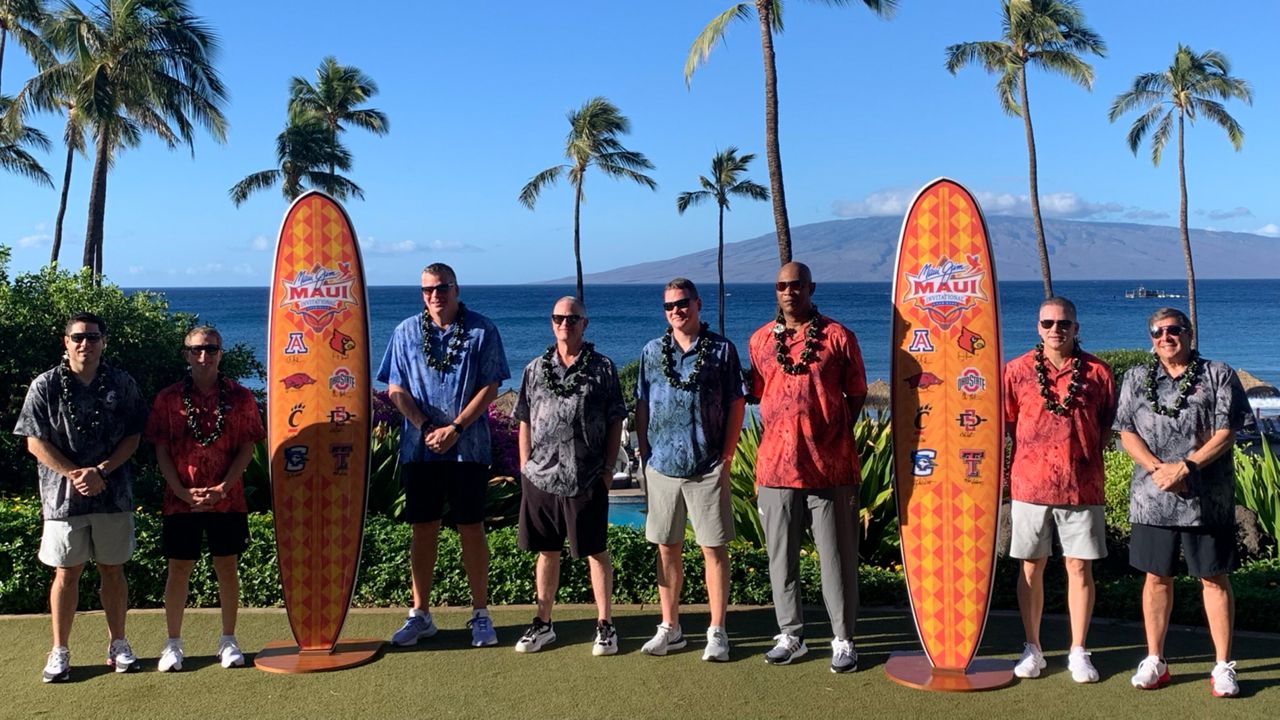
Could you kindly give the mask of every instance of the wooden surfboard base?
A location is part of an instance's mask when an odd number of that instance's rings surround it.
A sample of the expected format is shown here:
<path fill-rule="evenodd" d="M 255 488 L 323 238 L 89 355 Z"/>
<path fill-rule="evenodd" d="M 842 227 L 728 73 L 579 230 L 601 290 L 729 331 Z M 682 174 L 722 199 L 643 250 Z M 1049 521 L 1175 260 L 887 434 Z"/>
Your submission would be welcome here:
<path fill-rule="evenodd" d="M 923 690 L 939 692 L 971 692 L 997 689 L 1011 684 L 1014 678 L 1013 672 L 1014 662 L 1009 660 L 991 659 L 974 659 L 964 672 L 951 670 L 935 669 L 923 652 L 894 652 L 884 667 L 889 678 L 902 685 Z"/>
<path fill-rule="evenodd" d="M 254 666 L 266 672 L 292 674 L 332 671 L 354 667 L 371 662 L 381 653 L 384 640 L 372 638 L 361 638 L 350 640 L 339 640 L 332 652 L 320 651 L 300 651 L 296 643 L 288 640 L 276 641 L 268 644 L 254 656 Z"/>

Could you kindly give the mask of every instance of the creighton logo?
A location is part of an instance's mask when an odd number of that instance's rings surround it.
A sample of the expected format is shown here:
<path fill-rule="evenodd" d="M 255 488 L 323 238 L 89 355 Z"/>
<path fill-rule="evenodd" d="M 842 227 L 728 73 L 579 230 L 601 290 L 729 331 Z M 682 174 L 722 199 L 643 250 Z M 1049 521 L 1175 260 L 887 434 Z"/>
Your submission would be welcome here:
<path fill-rule="evenodd" d="M 300 316 L 304 323 L 316 334 L 330 326 L 337 315 L 349 305 L 359 305 L 353 296 L 352 289 L 355 278 L 348 263 L 339 262 L 336 270 L 316 264 L 311 271 L 299 270 L 293 280 L 283 279 L 285 295 L 281 305 L 291 313 Z"/>
<path fill-rule="evenodd" d="M 913 475 L 917 477 L 927 477 L 932 475 L 936 465 L 937 450 L 925 448 L 916 450 L 911 452 L 911 459 L 913 470 Z"/>
<path fill-rule="evenodd" d="M 940 329 L 945 330 L 956 324 L 974 305 L 975 300 L 986 301 L 987 297 L 981 286 L 986 273 L 975 264 L 957 263 L 945 257 L 936 265 L 926 262 L 917 274 L 905 273 L 907 290 L 902 299 L 905 303 L 912 300 L 916 308 L 924 311 Z M 970 263 L 977 258 L 969 257 Z"/>

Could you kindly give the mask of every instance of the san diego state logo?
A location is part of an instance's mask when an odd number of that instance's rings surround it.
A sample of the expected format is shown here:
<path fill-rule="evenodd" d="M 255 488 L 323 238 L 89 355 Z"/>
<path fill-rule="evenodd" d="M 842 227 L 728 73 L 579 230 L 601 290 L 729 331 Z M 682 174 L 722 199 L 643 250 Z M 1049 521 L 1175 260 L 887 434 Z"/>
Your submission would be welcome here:
<path fill-rule="evenodd" d="M 320 333 L 332 324 L 337 315 L 349 305 L 359 305 L 352 292 L 355 279 L 349 263 L 339 262 L 337 270 L 316 264 L 311 271 L 299 270 L 293 280 L 283 279 L 285 294 L 281 305 L 291 313 L 300 316 L 306 326 L 316 333 Z"/>
<path fill-rule="evenodd" d="M 981 284 L 987 272 L 976 265 L 976 256 L 970 256 L 968 264 L 953 261 L 945 257 L 935 265 L 927 262 L 916 274 L 905 273 L 907 290 L 901 301 L 912 302 L 919 309 L 925 312 L 942 331 L 951 328 L 974 306 L 974 302 L 988 300 Z"/>

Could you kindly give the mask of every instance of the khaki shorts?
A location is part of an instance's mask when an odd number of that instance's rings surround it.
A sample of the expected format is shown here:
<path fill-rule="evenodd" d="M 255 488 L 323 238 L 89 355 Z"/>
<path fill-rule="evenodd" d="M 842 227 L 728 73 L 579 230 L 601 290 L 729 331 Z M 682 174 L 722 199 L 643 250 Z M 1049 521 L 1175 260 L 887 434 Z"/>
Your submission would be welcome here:
<path fill-rule="evenodd" d="M 646 536 L 649 541 L 658 544 L 677 544 L 683 541 L 687 519 L 692 522 L 697 543 L 704 547 L 722 547 L 735 538 L 729 483 L 721 483 L 721 466 L 717 465 L 708 473 L 687 478 L 675 478 L 664 475 L 650 467 L 645 467 L 647 505 Z"/>
<path fill-rule="evenodd" d="M 1094 560 L 1106 557 L 1104 506 L 1041 505 L 1014 500 L 1011 504 L 1011 518 L 1012 524 L 1010 557 L 1029 560 L 1047 557 L 1051 554 L 1053 530 L 1055 526 L 1066 558 Z"/>
<path fill-rule="evenodd" d="M 135 547 L 134 518 L 132 512 L 96 513 L 72 517 L 64 520 L 44 520 L 42 539 L 38 557 L 41 562 L 52 567 L 75 567 L 92 560 L 102 565 L 120 565 L 129 560 Z"/>

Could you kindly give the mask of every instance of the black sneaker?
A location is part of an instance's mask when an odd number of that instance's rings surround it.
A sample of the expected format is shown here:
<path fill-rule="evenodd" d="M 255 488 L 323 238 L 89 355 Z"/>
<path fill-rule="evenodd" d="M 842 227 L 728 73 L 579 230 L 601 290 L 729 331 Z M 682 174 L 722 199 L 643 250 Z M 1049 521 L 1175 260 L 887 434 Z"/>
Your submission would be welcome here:
<path fill-rule="evenodd" d="M 617 634 L 611 622 L 604 620 L 600 620 L 597 624 L 597 632 L 592 648 L 592 652 L 593 656 L 600 656 L 613 655 L 618 652 L 618 643 Z"/>
<path fill-rule="evenodd" d="M 522 653 L 532 653 L 540 651 L 543 647 L 555 641 L 556 637 L 552 623 L 543 621 L 535 616 L 531 625 L 518 640 L 515 646 L 516 651 Z"/>

